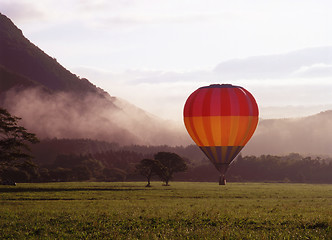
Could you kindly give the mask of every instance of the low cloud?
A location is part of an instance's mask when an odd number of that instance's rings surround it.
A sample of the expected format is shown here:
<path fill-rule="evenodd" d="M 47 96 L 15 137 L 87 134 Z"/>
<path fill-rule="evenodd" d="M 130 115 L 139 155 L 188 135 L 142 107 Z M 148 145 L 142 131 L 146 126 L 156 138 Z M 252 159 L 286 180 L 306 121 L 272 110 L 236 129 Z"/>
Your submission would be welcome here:
<path fill-rule="evenodd" d="M 60 92 L 55 94 L 46 93 L 38 89 L 28 89 L 18 92 L 13 90 L 6 93 L 6 98 L 3 105 L 13 114 L 22 117 L 21 123 L 30 131 L 35 132 L 39 138 L 86 138 L 102 140 L 124 144 L 140 144 L 159 145 L 164 144 L 173 145 L 182 145 L 193 144 L 183 125 L 178 125 L 171 121 L 163 120 L 119 98 L 107 97 L 107 101 L 102 97 L 91 95 L 80 96 L 69 93 Z M 266 154 L 287 154 L 291 152 L 332 155 L 330 145 L 332 133 L 332 110 L 312 116 L 303 118 L 289 119 L 260 120 L 258 127 L 253 137 L 243 151 L 244 155 L 251 154 L 257 155 Z"/>
<path fill-rule="evenodd" d="M 280 55 L 261 56 L 224 62 L 216 66 L 215 70 L 183 71 L 131 70 L 116 73 L 96 69 L 84 68 L 77 68 L 73 71 L 94 80 L 96 84 L 114 95 L 119 96 L 135 104 L 148 111 L 167 119 L 174 119 L 181 123 L 183 106 L 188 96 L 199 87 L 216 83 L 228 83 L 245 87 L 254 95 L 260 107 L 262 118 L 275 118 L 296 117 L 314 114 L 329 109 L 332 103 L 332 82 L 327 79 L 331 70 L 332 60 L 332 47 L 326 47 L 305 49 Z"/>
<path fill-rule="evenodd" d="M 261 107 L 260 110 L 265 119 L 274 119 L 289 118 L 293 118 L 304 117 L 316 114 L 316 113 L 321 112 L 332 109 L 332 104 L 322 104 L 320 105 L 299 105 L 273 106 Z"/>
<path fill-rule="evenodd" d="M 313 76 L 308 69 L 315 70 L 315 76 L 321 76 L 320 72 L 326 73 L 326 65 L 332 65 L 332 49 L 331 45 L 326 47 L 310 48 L 282 54 L 261 56 L 257 56 L 241 59 L 235 59 L 223 62 L 217 65 L 214 70 L 222 79 L 229 79 L 233 80 L 244 79 L 273 79 L 277 78 L 282 79 L 296 76 L 305 77 L 311 77 Z"/>
<path fill-rule="evenodd" d="M 35 4 L 35 2 L 11 0 L 7 1 L 1 1 L 1 12 L 9 17 L 19 23 L 22 22 L 33 21 L 38 20 L 42 20 L 46 18 L 45 11 L 43 11 L 39 8 L 38 4 Z"/>
<path fill-rule="evenodd" d="M 295 77 L 306 78 L 330 78 L 332 75 L 332 64 L 321 63 L 317 63 L 309 66 L 304 66 L 295 71 L 294 71 L 292 75 Z"/>
<path fill-rule="evenodd" d="M 86 138 L 104 140 L 111 142 L 117 142 L 121 144 L 157 144 L 179 145 L 188 142 L 189 138 L 186 136 L 184 131 L 179 131 L 180 127 L 173 123 L 148 114 L 144 111 L 120 99 L 108 97 L 102 97 L 90 94 L 84 96 L 61 92 L 52 94 L 46 93 L 38 89 L 29 89 L 19 92 L 12 90 L 7 93 L 3 105 L 13 114 L 22 118 L 22 124 L 30 131 L 35 132 L 39 138 Z"/>
<path fill-rule="evenodd" d="M 330 146 L 332 131 L 332 111 L 327 111 L 309 117 L 293 119 L 261 120 L 254 135 L 245 148 L 242 153 L 249 154 L 259 155 L 264 154 L 279 154 L 298 153 L 305 154 L 328 155 L 332 155 L 332 150 Z"/>

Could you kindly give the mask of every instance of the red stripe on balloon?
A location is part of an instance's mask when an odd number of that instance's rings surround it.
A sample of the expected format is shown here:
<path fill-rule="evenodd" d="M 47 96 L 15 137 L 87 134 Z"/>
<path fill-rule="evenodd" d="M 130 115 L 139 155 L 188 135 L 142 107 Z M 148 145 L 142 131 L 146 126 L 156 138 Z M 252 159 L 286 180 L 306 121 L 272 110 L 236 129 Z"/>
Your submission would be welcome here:
<path fill-rule="evenodd" d="M 234 88 L 236 87 L 225 87 L 221 88 L 200 88 L 190 95 L 186 102 L 184 110 L 184 117 L 199 116 L 258 116 L 258 111 L 257 104 L 255 100 L 251 94 L 246 90 L 240 87 Z"/>
<path fill-rule="evenodd" d="M 216 91 L 219 92 L 220 96 L 220 100 L 221 104 L 219 109 L 217 110 L 220 110 L 213 115 L 215 116 L 227 116 L 231 114 L 231 98 L 229 94 L 229 90 L 227 88 L 223 88 L 219 89 L 217 87 Z"/>
<path fill-rule="evenodd" d="M 230 112 L 229 116 L 239 116 L 244 115 L 240 113 L 240 108 L 241 102 L 240 104 L 238 90 L 237 88 L 229 88 L 227 89 L 230 97 L 230 102 L 229 106 L 230 108 Z"/>
<path fill-rule="evenodd" d="M 202 96 L 203 104 L 201 105 L 202 109 L 199 111 L 203 113 L 202 114 L 201 116 L 210 116 L 211 114 L 211 105 L 214 105 L 212 104 L 211 103 L 211 98 L 213 89 L 212 88 L 208 88 L 203 90 L 205 91 L 203 93 L 202 91 L 203 98 Z"/>

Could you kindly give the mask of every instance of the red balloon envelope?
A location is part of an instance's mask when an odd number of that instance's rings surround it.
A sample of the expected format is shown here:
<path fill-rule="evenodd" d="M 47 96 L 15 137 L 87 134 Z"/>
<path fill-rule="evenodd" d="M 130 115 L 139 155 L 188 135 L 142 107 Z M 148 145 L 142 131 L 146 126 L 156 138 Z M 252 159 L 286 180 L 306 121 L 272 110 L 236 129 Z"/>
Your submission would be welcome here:
<path fill-rule="evenodd" d="M 228 166 L 250 139 L 254 132 L 257 126 L 259 113 L 257 104 L 253 96 L 247 90 L 242 87 L 229 84 L 213 84 L 213 85 L 202 87 L 198 89 L 189 96 L 184 107 L 184 122 L 187 130 L 192 139 L 200 148 L 215 166 L 222 176 L 226 173 Z"/>

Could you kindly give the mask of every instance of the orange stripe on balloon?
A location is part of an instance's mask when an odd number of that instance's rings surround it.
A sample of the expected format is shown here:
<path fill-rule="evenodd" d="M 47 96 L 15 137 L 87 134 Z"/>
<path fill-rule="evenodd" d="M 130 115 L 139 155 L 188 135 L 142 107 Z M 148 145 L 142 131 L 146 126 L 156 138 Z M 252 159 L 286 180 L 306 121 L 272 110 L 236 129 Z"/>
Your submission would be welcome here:
<path fill-rule="evenodd" d="M 228 145 L 229 146 L 233 146 L 237 145 L 236 140 L 236 139 L 239 134 L 239 130 L 240 120 L 240 116 L 230 116 L 230 121 L 231 125 L 229 138 Z"/>
<path fill-rule="evenodd" d="M 248 116 L 204 116 L 202 117 L 185 117 L 184 119 L 185 125 L 190 135 L 193 139 L 196 144 L 200 146 L 244 146 L 245 144 L 250 138 L 254 132 L 258 121 L 258 117 Z"/>
<path fill-rule="evenodd" d="M 210 119 L 210 123 L 213 127 L 213 133 L 212 135 L 214 146 L 221 146 L 222 136 L 219 134 L 217 133 L 221 133 L 223 128 L 222 123 L 220 120 L 220 118 L 213 116 L 211 116 Z"/>
<path fill-rule="evenodd" d="M 251 127 L 249 131 L 248 135 L 245 141 L 245 144 L 250 140 L 256 129 L 258 124 L 258 119 L 259 121 L 258 117 L 254 117 L 253 115 L 252 120 L 252 122 Z"/>
<path fill-rule="evenodd" d="M 249 116 L 249 119 L 248 126 L 244 135 L 243 136 L 242 141 L 241 139 L 240 145 L 244 146 L 249 141 L 253 134 L 257 126 L 258 122 L 258 116 Z"/>
<path fill-rule="evenodd" d="M 211 122 L 211 117 L 202 117 L 203 124 L 205 133 L 206 139 L 208 143 L 206 144 L 209 146 L 214 146 L 215 144 L 213 137 L 214 134 L 212 134 L 216 131 L 212 131 Z"/>
<path fill-rule="evenodd" d="M 241 116 L 239 119 L 238 126 L 238 130 L 235 142 L 234 143 L 235 146 L 243 146 L 243 140 L 245 137 L 247 133 L 249 125 L 249 122 L 250 116 Z"/>
<path fill-rule="evenodd" d="M 191 117 L 185 117 L 184 120 L 185 125 L 187 130 L 189 134 L 193 140 L 198 146 L 202 146 L 203 145 L 201 141 L 199 136 L 197 134 L 196 128 L 194 124 L 193 118 Z"/>
<path fill-rule="evenodd" d="M 231 120 L 230 116 L 215 116 L 216 119 L 217 117 L 217 121 L 220 121 L 221 125 L 221 130 L 222 131 L 213 133 L 216 134 L 218 136 L 220 136 L 221 141 L 216 143 L 216 145 L 221 146 L 227 146 L 229 142 L 229 138 L 231 131 Z"/>
<path fill-rule="evenodd" d="M 207 118 L 205 117 L 192 117 L 191 120 L 193 124 L 193 127 L 197 133 L 198 138 L 199 136 L 200 145 L 198 146 L 210 146 L 208 140 L 207 135 L 206 137 L 206 132 L 204 124 L 204 122 L 203 118 Z"/>

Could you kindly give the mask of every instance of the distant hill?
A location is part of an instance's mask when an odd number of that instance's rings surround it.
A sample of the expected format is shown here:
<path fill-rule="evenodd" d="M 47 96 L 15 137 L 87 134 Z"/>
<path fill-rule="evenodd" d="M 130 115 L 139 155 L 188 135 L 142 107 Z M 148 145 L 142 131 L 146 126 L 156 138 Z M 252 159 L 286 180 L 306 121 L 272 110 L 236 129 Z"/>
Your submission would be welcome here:
<path fill-rule="evenodd" d="M 247 154 L 253 154 L 257 155 L 264 154 L 281 154 L 296 153 L 307 154 L 328 155 L 332 156 L 332 149 L 331 145 L 332 139 L 332 109 L 315 115 L 301 118 L 279 119 L 272 119 L 260 121 L 257 129 L 252 139 L 245 148 L 244 151 Z"/>
<path fill-rule="evenodd" d="M 11 113 L 22 118 L 24 126 L 41 138 L 87 138 L 117 142 L 121 144 L 181 144 L 189 140 L 184 131 L 179 133 L 177 126 L 156 117 L 119 98 L 113 97 L 84 78 L 80 78 L 63 67 L 53 58 L 49 56 L 23 36 L 22 31 L 16 27 L 12 21 L 4 15 L 0 14 L 0 106 L 7 108 Z"/>

